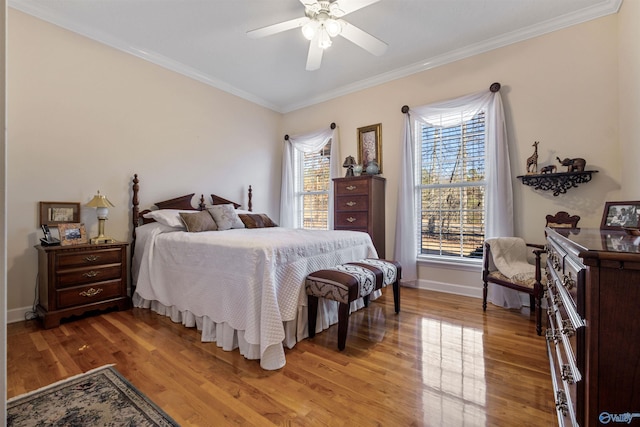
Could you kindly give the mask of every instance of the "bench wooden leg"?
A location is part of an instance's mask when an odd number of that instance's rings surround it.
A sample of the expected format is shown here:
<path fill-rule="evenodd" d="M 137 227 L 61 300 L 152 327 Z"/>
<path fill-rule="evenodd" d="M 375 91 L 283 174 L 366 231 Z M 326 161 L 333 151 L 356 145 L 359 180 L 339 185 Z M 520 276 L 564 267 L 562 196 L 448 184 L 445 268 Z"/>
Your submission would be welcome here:
<path fill-rule="evenodd" d="M 338 322 L 338 348 L 340 351 L 344 350 L 346 344 L 346 340 L 348 328 L 349 316 L 349 311 L 350 307 L 349 303 L 339 303 Z"/>
<path fill-rule="evenodd" d="M 364 307 L 368 307 L 370 302 L 370 295 L 367 295 L 363 297 L 363 299 Z"/>
<path fill-rule="evenodd" d="M 312 338 L 315 336 L 316 330 L 316 323 L 318 304 L 318 298 L 314 296 L 308 294 L 308 321 L 309 337 Z"/>
<path fill-rule="evenodd" d="M 395 312 L 397 315 L 400 311 L 400 289 L 399 280 L 395 280 L 397 281 L 393 283 L 394 304 Z"/>

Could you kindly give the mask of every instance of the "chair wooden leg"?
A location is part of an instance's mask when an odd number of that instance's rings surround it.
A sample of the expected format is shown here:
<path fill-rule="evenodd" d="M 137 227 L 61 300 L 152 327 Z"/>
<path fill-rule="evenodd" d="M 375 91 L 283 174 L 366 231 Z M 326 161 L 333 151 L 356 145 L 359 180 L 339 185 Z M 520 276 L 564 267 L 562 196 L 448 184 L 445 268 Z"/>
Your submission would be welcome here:
<path fill-rule="evenodd" d="M 533 311 L 535 309 L 536 305 L 536 299 L 534 295 L 530 295 L 530 310 Z"/>
<path fill-rule="evenodd" d="M 487 305 L 487 300 L 488 286 L 488 282 L 486 281 L 484 281 L 483 290 L 483 311 L 486 311 Z"/>
<path fill-rule="evenodd" d="M 539 336 L 542 334 L 542 328 L 541 323 L 542 317 L 541 296 L 537 296 L 535 299 L 535 303 L 536 305 L 535 309 L 536 315 L 536 331 Z"/>
<path fill-rule="evenodd" d="M 318 297 L 313 296 L 308 294 L 308 321 L 309 337 L 312 338 L 315 336 L 316 330 L 316 321 L 318 305 Z"/>
<path fill-rule="evenodd" d="M 346 343 L 346 339 L 348 328 L 349 317 L 349 313 L 350 305 L 347 303 L 339 303 L 338 322 L 338 348 L 340 351 L 344 350 Z"/>

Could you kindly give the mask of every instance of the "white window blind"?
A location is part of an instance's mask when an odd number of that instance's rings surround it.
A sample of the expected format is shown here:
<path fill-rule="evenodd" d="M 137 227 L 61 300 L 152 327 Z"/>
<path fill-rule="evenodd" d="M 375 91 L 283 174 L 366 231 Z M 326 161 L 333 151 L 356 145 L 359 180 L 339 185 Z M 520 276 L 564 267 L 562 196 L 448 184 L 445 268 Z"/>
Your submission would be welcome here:
<path fill-rule="evenodd" d="M 419 180 L 418 188 L 419 198 L 419 253 L 426 255 L 477 258 L 481 258 L 484 238 L 485 156 L 485 114 L 483 111 L 459 125 L 446 127 L 447 117 L 441 117 L 438 121 L 443 127 L 418 122 L 417 134 L 418 138 Z"/>
<path fill-rule="evenodd" d="M 329 187 L 331 183 L 330 174 L 330 157 L 331 141 L 323 149 L 315 153 L 302 153 L 298 152 L 298 169 L 297 194 L 299 198 L 299 205 L 302 210 L 298 213 L 301 217 L 299 223 L 306 229 L 328 229 L 329 217 Z"/>

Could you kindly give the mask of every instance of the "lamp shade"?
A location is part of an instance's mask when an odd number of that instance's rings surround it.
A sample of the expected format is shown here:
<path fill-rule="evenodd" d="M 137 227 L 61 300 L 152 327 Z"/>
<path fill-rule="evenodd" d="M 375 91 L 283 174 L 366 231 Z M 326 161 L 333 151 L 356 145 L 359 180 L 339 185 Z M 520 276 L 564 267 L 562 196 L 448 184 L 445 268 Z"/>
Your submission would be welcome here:
<path fill-rule="evenodd" d="M 100 194 L 99 190 L 96 195 L 85 205 L 86 207 L 105 208 L 113 207 L 116 206 L 112 204 L 106 197 L 106 196 Z"/>

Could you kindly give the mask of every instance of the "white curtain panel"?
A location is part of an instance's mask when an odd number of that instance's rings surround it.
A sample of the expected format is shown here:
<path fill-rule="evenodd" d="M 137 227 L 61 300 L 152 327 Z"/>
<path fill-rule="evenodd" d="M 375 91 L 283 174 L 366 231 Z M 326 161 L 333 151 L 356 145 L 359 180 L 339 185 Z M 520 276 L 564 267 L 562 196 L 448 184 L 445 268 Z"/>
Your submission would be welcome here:
<path fill-rule="evenodd" d="M 294 150 L 306 153 L 319 152 L 331 140 L 330 159 L 330 179 L 340 177 L 341 169 L 338 127 L 333 128 L 315 131 L 302 135 L 291 136 L 286 140 L 283 155 L 283 161 L 280 214 L 280 226 L 291 228 L 300 228 L 299 217 L 296 213 L 302 208 L 299 204 L 299 200 L 295 195 L 295 177 Z M 333 195 L 333 181 L 329 185 L 329 208 L 328 225 L 329 229 L 333 229 L 334 222 Z"/>
<path fill-rule="evenodd" d="M 417 120 L 431 126 L 444 127 L 455 126 L 472 118 L 481 110 L 485 110 L 485 146 L 486 154 L 485 175 L 486 179 L 485 208 L 485 238 L 513 236 L 514 230 L 512 185 L 505 120 L 501 97 L 499 92 L 482 91 L 477 93 L 450 100 L 412 108 L 405 114 L 403 170 L 400 186 L 396 230 L 396 257 L 403 266 L 403 275 L 408 280 L 416 280 L 417 235 L 416 212 L 415 202 L 416 198 L 415 188 L 417 172 L 413 159 L 415 147 L 412 134 Z M 508 308 L 521 308 L 521 302 L 518 292 L 510 289 L 490 284 L 488 299 L 493 304 Z"/>

